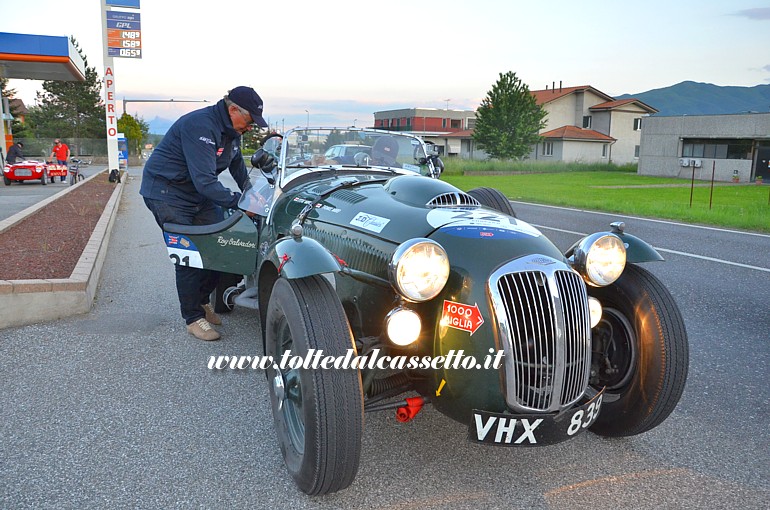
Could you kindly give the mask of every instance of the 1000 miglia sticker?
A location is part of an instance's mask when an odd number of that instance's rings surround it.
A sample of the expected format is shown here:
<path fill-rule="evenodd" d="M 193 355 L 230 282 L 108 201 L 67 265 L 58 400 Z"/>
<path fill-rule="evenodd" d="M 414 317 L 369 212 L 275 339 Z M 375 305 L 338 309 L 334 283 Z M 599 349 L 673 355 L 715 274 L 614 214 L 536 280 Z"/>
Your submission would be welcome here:
<path fill-rule="evenodd" d="M 510 239 L 526 237 L 536 238 L 542 236 L 539 230 L 527 223 L 493 211 L 486 210 L 433 209 L 428 213 L 426 219 L 433 228 L 441 228 L 441 232 L 460 237 L 496 239 Z"/>
<path fill-rule="evenodd" d="M 195 245 L 190 239 L 183 235 L 164 232 L 167 249 L 169 257 L 175 265 L 188 266 L 188 267 L 203 268 L 202 259 L 200 253 Z"/>

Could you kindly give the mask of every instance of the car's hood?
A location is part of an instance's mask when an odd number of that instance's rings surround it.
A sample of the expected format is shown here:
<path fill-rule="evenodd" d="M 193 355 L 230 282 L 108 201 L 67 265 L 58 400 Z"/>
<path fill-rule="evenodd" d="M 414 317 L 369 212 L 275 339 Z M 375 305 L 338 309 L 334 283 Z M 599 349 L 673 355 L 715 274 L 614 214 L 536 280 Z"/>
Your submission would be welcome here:
<path fill-rule="evenodd" d="M 538 244 L 543 241 L 547 244 L 548 252 L 553 254 L 552 245 L 536 228 L 525 222 L 489 209 L 479 207 L 473 198 L 447 182 L 419 176 L 404 175 L 391 178 L 386 182 L 360 184 L 332 192 L 317 202 L 317 197 L 346 179 L 318 181 L 286 197 L 287 203 L 281 208 L 283 213 L 295 216 L 308 204 L 315 202 L 315 206 L 308 216 L 306 221 L 316 229 L 334 228 L 337 232 L 344 229 L 348 238 L 356 235 L 371 236 L 397 244 L 416 237 L 430 237 L 434 235 L 449 235 L 458 240 L 526 240 Z"/>

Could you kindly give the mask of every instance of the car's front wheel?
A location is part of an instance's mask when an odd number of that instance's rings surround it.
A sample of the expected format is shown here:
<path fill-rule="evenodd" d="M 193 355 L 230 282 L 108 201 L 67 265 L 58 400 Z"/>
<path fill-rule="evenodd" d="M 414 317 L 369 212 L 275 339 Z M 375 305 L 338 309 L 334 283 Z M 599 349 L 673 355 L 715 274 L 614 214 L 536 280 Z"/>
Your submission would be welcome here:
<path fill-rule="evenodd" d="M 356 369 L 306 369 L 293 364 L 282 367 L 274 366 L 267 371 L 274 420 L 279 442 L 287 469 L 301 490 L 310 495 L 326 494 L 346 488 L 351 484 L 357 472 L 360 457 L 363 425 L 363 399 L 360 375 Z M 322 356 L 343 356 L 354 347 L 351 330 L 339 299 L 327 280 L 319 275 L 296 280 L 278 279 L 274 286 L 269 302 L 265 323 L 266 354 L 271 355 L 277 365 L 284 357 L 299 359 L 313 354 L 311 350 L 322 351 Z"/>
<path fill-rule="evenodd" d="M 650 430 L 665 420 L 676 406 L 684 390 L 688 369 L 689 346 L 684 322 L 677 306 L 669 292 L 655 276 L 639 266 L 629 265 L 615 283 L 606 287 L 589 289 L 589 293 L 601 301 L 603 308 L 602 319 L 592 331 L 593 354 L 590 384 L 596 388 L 606 388 L 599 417 L 590 430 L 603 436 L 630 436 Z"/>
<path fill-rule="evenodd" d="M 41 178 L 41 184 L 43 185 L 47 185 L 48 175 L 47 169 L 44 169 Z"/>

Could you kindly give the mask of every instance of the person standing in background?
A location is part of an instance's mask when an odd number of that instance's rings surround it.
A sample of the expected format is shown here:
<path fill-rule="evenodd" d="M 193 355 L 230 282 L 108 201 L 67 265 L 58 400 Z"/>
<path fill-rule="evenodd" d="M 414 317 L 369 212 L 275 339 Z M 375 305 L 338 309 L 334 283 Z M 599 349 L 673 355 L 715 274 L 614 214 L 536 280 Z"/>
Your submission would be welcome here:
<path fill-rule="evenodd" d="M 24 146 L 22 142 L 17 142 L 11 146 L 8 150 L 7 157 L 7 164 L 14 164 L 18 161 L 24 159 L 22 152 Z"/>
<path fill-rule="evenodd" d="M 55 139 L 53 149 L 51 155 L 51 159 L 56 161 L 60 165 L 67 165 L 67 162 L 70 156 L 70 149 L 66 144 L 62 143 L 60 139 Z M 65 182 L 66 178 L 66 175 L 61 177 L 61 182 Z"/>

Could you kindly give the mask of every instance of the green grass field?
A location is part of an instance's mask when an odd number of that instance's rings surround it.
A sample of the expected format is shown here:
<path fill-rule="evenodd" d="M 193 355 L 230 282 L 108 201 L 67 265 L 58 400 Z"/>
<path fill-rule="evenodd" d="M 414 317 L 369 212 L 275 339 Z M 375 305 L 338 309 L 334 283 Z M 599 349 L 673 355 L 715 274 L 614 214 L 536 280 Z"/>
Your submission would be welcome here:
<path fill-rule="evenodd" d="M 607 165 L 500 163 L 470 162 L 448 159 L 442 179 L 464 190 L 484 186 L 496 188 L 513 200 L 565 206 L 686 222 L 770 233 L 770 185 L 734 185 L 730 183 L 715 183 L 712 196 L 710 182 L 696 181 L 690 208 L 691 180 L 642 176 L 635 174 L 635 166 L 618 167 Z"/>

